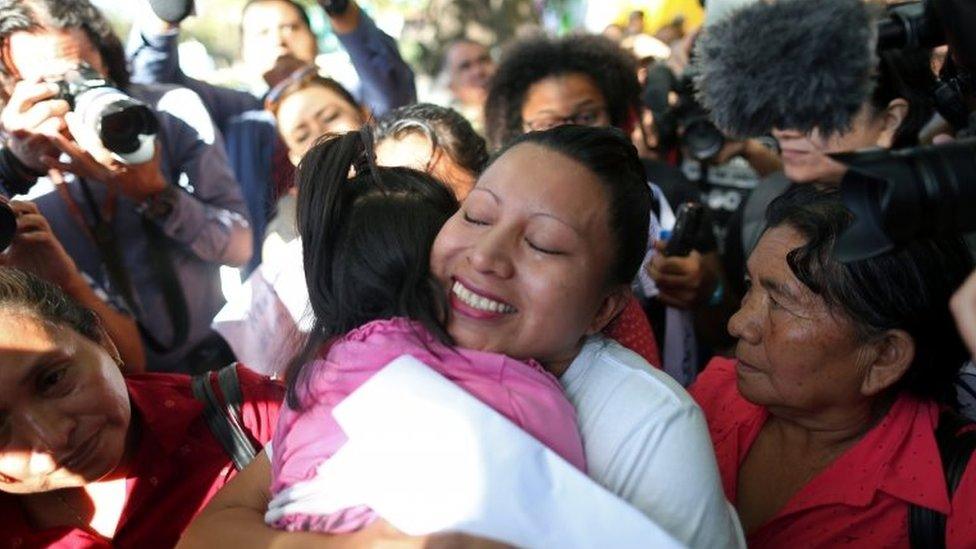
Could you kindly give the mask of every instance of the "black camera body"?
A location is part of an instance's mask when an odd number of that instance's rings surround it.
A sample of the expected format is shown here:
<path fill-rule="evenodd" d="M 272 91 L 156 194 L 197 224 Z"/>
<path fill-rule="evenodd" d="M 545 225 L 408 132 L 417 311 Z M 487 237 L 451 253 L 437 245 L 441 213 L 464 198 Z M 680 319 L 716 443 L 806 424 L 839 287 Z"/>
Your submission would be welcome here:
<path fill-rule="evenodd" d="M 73 111 L 80 116 L 82 123 L 93 129 L 105 147 L 121 162 L 128 164 L 142 163 L 150 160 L 155 152 L 155 136 L 158 131 L 158 123 L 152 110 L 146 105 L 114 87 L 113 83 L 86 64 L 82 64 L 60 76 L 47 80 L 60 88 L 55 98 L 66 100 Z"/>
<path fill-rule="evenodd" d="M 693 81 L 693 74 L 685 74 L 678 82 L 676 88 L 678 99 L 677 104 L 673 107 L 676 121 L 681 133 L 681 140 L 689 154 L 698 161 L 703 161 L 713 158 L 720 152 L 726 141 L 725 135 L 712 121 L 709 113 L 696 98 Z"/>
<path fill-rule="evenodd" d="M 933 92 L 938 110 L 956 128 L 958 141 L 948 144 L 899 150 L 835 155 L 837 159 L 849 167 L 840 187 L 844 202 L 856 220 L 841 236 L 835 252 L 841 261 L 855 261 L 886 252 L 919 237 L 932 237 L 976 230 L 976 141 L 976 116 L 971 107 L 976 101 L 976 41 L 970 31 L 976 23 L 976 5 L 966 0 L 926 0 L 892 7 L 879 25 L 879 50 L 927 47 L 949 44 L 947 62 L 939 76 L 940 83 Z"/>

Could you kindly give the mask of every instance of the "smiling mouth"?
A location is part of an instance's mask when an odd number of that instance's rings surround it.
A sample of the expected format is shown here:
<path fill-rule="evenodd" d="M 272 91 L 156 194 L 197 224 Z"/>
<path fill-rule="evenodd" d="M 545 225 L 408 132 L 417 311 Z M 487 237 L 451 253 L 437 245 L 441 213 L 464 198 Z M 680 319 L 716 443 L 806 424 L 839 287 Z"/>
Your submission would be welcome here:
<path fill-rule="evenodd" d="M 466 287 L 459 281 L 455 280 L 451 290 L 452 294 L 463 303 L 469 307 L 476 310 L 491 313 L 509 314 L 517 312 L 516 308 L 506 303 L 494 300 L 479 294 Z"/>
<path fill-rule="evenodd" d="M 76 472 L 78 468 L 86 463 L 93 454 L 99 439 L 99 435 L 96 431 L 96 433 L 77 447 L 70 453 L 62 459 L 59 459 L 58 462 L 61 468 Z"/>

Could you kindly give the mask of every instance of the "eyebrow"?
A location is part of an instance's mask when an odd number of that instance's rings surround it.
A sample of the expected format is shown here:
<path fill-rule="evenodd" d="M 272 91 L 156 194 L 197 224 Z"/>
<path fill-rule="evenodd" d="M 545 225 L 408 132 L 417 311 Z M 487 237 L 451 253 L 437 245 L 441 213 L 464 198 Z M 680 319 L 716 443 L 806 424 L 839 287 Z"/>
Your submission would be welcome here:
<path fill-rule="evenodd" d="M 569 228 L 580 237 L 583 238 L 583 232 L 578 228 L 572 224 L 550 213 L 544 212 L 535 212 L 530 215 L 530 217 L 545 217 L 553 220 Z M 476 187 L 470 192 L 481 191 L 487 193 L 492 196 L 497 203 L 502 204 L 503 202 L 499 196 L 491 190 L 483 187 Z"/>
<path fill-rule="evenodd" d="M 17 383 L 21 387 L 28 385 L 36 376 L 41 371 L 49 367 L 53 363 L 58 362 L 62 362 L 67 358 L 57 351 L 50 351 L 39 356 Z"/>
<path fill-rule="evenodd" d="M 577 111 L 583 107 L 594 106 L 599 106 L 600 102 L 592 98 L 588 98 L 573 105 L 572 110 Z M 539 110 L 537 114 L 555 114 L 559 116 L 563 116 L 552 108 L 544 108 Z"/>
<path fill-rule="evenodd" d="M 769 278 L 764 277 L 760 279 L 760 285 L 768 291 L 785 297 L 794 302 L 798 302 L 799 298 L 789 285 L 777 281 Z"/>

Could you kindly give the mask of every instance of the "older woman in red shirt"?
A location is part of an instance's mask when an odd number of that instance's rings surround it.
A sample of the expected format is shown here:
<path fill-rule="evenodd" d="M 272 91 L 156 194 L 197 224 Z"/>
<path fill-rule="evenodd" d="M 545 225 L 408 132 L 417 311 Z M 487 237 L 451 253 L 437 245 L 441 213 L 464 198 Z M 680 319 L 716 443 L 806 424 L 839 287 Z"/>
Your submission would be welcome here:
<path fill-rule="evenodd" d="M 235 472 L 230 457 L 211 432 L 203 413 L 204 405 L 192 396 L 189 376 L 156 374 L 122 376 L 118 353 L 93 314 L 70 300 L 56 287 L 17 270 L 0 267 L 0 534 L 6 547 L 172 547 L 187 524 Z M 252 443 L 263 445 L 271 436 L 283 392 L 278 385 L 238 367 L 239 384 L 243 397 L 239 418 Z"/>
<path fill-rule="evenodd" d="M 976 546 L 976 460 L 972 459 L 952 497 L 948 492 L 935 432 L 953 398 L 953 380 L 967 355 L 956 334 L 948 308 L 949 298 L 973 266 L 967 250 L 959 239 L 921 240 L 875 258 L 844 264 L 833 258 L 833 246 L 851 218 L 836 193 L 798 184 L 769 207 L 766 231 L 748 260 L 749 291 L 728 326 L 737 339 L 736 360 L 714 359 L 690 391 L 705 411 L 727 497 L 737 507 L 750 547 L 781 547 L 799 544 L 805 547 L 908 547 L 909 539 L 908 509 L 914 505 L 931 509 L 948 516 L 945 537 L 948 547 Z"/>

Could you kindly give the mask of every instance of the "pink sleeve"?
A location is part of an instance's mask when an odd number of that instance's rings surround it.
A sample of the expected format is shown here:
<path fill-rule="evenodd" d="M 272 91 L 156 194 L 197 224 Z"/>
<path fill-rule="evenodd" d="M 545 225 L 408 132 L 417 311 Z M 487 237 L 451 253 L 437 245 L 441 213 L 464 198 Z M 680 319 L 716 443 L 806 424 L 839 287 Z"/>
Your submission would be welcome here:
<path fill-rule="evenodd" d="M 507 390 L 511 407 L 511 415 L 505 414 L 530 435 L 555 452 L 581 471 L 586 472 L 586 465 L 582 441 L 574 408 L 555 379 L 547 375 L 530 376 L 522 375 L 528 366 L 522 363 L 518 363 L 506 369 L 506 374 L 503 383 Z"/>

